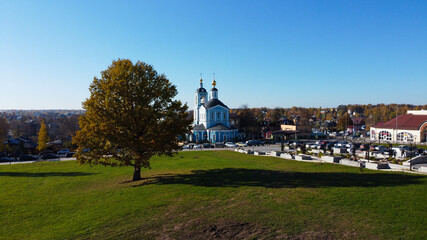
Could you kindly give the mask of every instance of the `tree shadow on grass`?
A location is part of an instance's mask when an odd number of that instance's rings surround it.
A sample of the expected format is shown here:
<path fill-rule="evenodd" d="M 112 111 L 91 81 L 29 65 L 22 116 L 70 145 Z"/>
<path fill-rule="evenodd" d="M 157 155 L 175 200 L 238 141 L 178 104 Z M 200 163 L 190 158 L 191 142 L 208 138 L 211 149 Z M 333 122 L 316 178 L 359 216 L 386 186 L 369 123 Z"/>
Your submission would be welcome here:
<path fill-rule="evenodd" d="M 133 186 L 135 187 L 154 184 L 185 184 L 197 186 L 212 187 L 229 187 L 252 186 L 271 188 L 293 188 L 302 187 L 313 188 L 336 187 L 373 187 L 394 186 L 414 184 L 419 184 L 425 182 L 425 177 L 421 176 L 405 174 L 369 173 L 364 174 L 339 172 L 289 172 L 270 170 L 249 169 L 239 168 L 226 168 L 224 169 L 200 170 L 195 170 L 189 174 L 167 175 L 145 178 L 143 183 Z"/>
<path fill-rule="evenodd" d="M 85 176 L 97 174 L 97 173 L 74 172 L 33 172 L 35 173 L 27 172 L 0 172 L 0 177 L 4 176 L 15 177 L 70 177 Z"/>

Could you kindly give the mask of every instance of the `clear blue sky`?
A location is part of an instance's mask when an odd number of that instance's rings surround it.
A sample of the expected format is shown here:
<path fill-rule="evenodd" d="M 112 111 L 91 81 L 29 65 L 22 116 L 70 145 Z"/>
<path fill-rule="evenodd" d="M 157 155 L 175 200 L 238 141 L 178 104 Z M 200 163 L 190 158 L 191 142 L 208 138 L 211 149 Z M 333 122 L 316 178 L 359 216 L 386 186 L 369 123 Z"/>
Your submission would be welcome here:
<path fill-rule="evenodd" d="M 114 58 L 128 58 L 134 61 L 140 60 L 153 65 L 158 72 L 163 73 L 178 87 L 179 93 L 177 97 L 193 108 L 194 91 L 198 86 L 201 72 L 208 88 L 215 72 L 220 99 L 233 109 L 247 103 L 250 107 L 290 107 L 294 106 L 313 107 L 329 107 L 341 104 L 363 104 L 392 103 L 427 104 L 427 1 L 227 1 L 60 1 L 32 1 L 0 0 L 0 109 L 80 109 L 82 101 L 89 96 L 88 88 L 94 77 L 109 66 Z"/>

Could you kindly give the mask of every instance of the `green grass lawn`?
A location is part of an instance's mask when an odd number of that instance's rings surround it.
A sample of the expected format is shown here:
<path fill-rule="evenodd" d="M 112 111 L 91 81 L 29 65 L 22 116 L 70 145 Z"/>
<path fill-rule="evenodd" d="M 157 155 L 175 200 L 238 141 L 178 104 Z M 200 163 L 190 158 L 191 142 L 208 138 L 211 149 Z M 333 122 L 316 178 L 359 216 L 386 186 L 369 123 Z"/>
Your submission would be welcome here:
<path fill-rule="evenodd" d="M 250 156 L 228 151 L 202 151 L 198 152 L 183 152 L 173 157 L 153 157 L 152 169 L 143 171 L 143 181 L 129 182 L 133 172 L 132 168 L 123 168 L 79 166 L 74 162 L 51 162 L 17 165 L 0 165 L 0 239 L 178 239 L 246 238 L 257 239 L 427 239 L 427 176 L 366 170 L 338 165 L 299 162 L 267 157 Z"/>

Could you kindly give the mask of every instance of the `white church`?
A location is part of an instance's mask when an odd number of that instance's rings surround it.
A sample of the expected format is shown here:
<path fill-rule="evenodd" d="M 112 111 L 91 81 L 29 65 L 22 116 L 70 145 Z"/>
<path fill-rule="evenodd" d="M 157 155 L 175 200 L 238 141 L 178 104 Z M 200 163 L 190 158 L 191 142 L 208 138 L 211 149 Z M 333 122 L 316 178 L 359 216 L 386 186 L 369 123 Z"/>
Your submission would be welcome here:
<path fill-rule="evenodd" d="M 203 81 L 201 77 L 200 82 L 200 87 L 196 90 L 194 110 L 192 135 L 190 137 L 190 141 L 201 142 L 209 142 L 216 143 L 230 141 L 234 141 L 238 136 L 238 129 L 231 126 L 229 118 L 230 111 L 228 107 L 218 99 L 218 90 L 216 87 L 216 82 L 214 77 L 212 84 L 213 88 L 212 88 L 208 98 L 208 93 L 203 86 Z"/>

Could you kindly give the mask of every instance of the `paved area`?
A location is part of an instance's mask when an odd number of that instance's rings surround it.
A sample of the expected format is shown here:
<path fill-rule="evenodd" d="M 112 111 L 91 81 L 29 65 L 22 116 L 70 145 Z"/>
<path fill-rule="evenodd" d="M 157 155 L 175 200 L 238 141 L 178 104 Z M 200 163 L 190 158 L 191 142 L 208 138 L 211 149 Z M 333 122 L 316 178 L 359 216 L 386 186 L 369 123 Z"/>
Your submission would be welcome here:
<path fill-rule="evenodd" d="M 41 162 L 56 161 L 67 161 L 76 160 L 76 158 L 72 157 L 74 158 L 65 158 L 51 159 L 45 160 L 29 161 L 21 161 L 5 162 L 1 162 L 0 165 L 4 165 L 17 164 L 24 164 L 37 162 Z"/>

